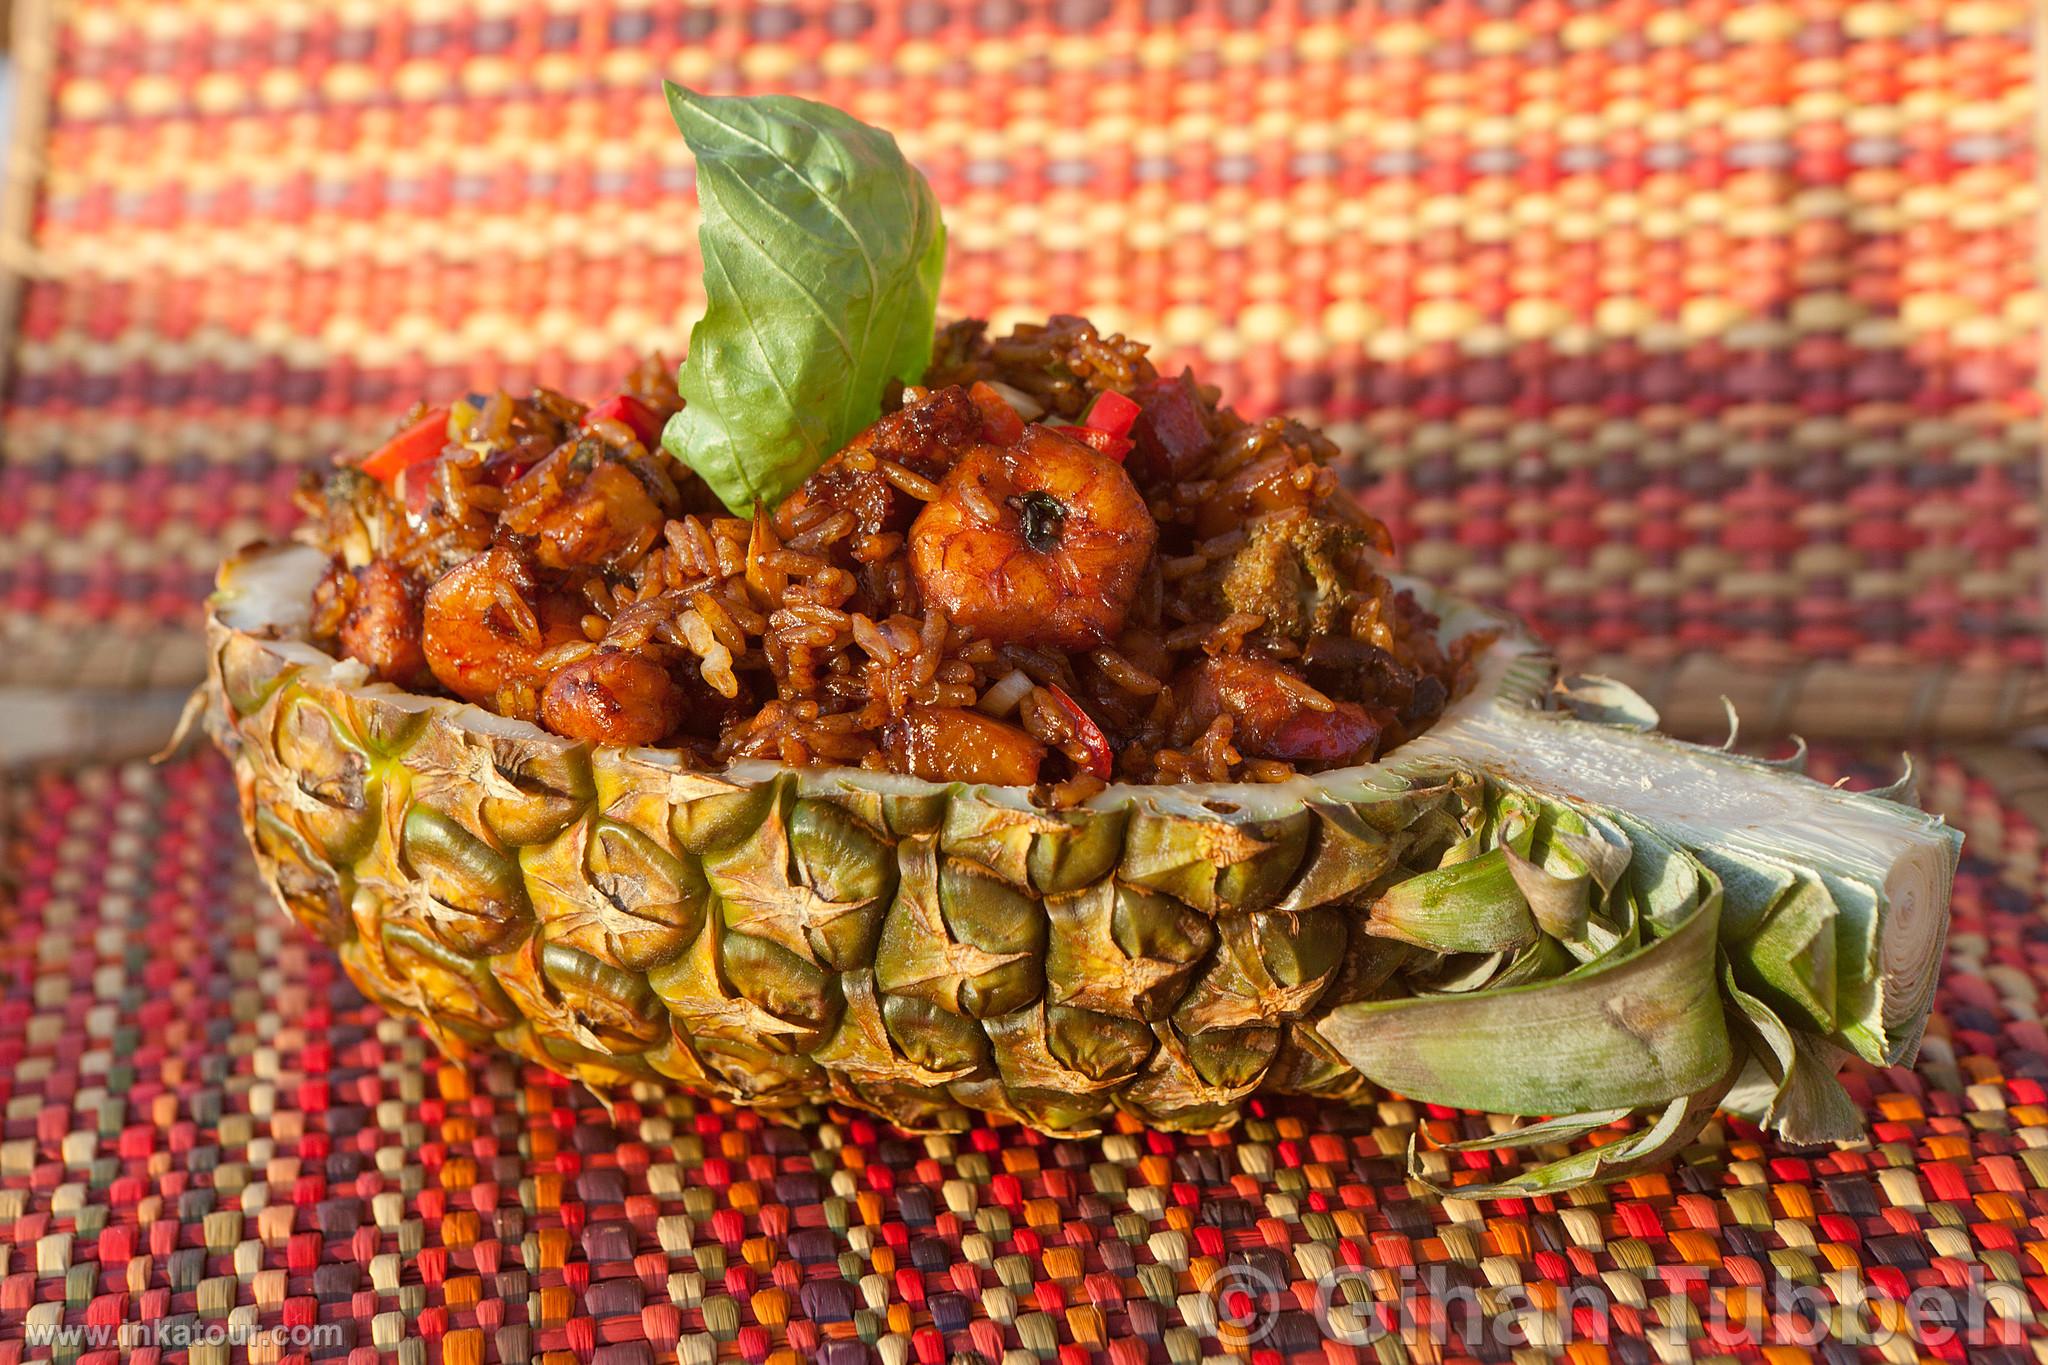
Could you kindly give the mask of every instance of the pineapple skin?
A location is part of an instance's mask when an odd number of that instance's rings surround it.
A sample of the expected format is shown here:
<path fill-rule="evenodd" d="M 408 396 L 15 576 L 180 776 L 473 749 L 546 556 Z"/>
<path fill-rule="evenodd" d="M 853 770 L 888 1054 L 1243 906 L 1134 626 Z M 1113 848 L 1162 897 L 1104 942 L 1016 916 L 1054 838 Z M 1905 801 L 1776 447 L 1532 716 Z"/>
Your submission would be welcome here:
<path fill-rule="evenodd" d="M 1039 811 L 1016 788 L 943 785 L 885 773 L 745 764 L 719 774 L 685 770 L 672 752 L 583 745 L 466 705 L 390 689 L 303 642 L 318 552 L 260 546 L 226 563 L 209 614 L 208 726 L 231 761 L 257 866 L 286 909 L 333 947 L 360 989 L 392 1010 L 417 1016 L 450 1055 L 504 1047 L 597 1089 L 667 1083 L 800 1119 L 825 1102 L 867 1109 L 910 1129 L 958 1128 L 977 1110 L 1069 1136 L 1132 1120 L 1174 1130 L 1221 1128 L 1255 1090 L 1359 1101 L 1382 1087 L 1431 1104 L 1552 1118 L 1459 1145 L 1460 1151 L 1561 1143 L 1634 1113 L 1645 1121 L 1629 1134 L 1457 1192 L 1477 1199 L 1557 1192 L 1655 1167 L 1684 1149 L 1722 1107 L 1799 1144 L 1856 1138 L 1864 1119 L 1834 1074 L 1851 1054 L 1875 1066 L 1911 1062 L 1930 1008 L 1962 836 L 1912 804 L 1912 768 L 1891 788 L 1849 793 L 1802 777 L 1799 755 L 1771 762 L 1664 738 L 1642 699 L 1601 678 L 1556 685 L 1551 658 L 1510 623 L 1446 596 L 1427 597 L 1451 634 L 1490 632 L 1476 687 L 1388 762 L 1269 785 L 1121 786 L 1070 812 Z M 1411 1151 L 1410 1176 L 1435 1189 L 1448 1154 Z"/>
<path fill-rule="evenodd" d="M 602 1091 L 658 1081 L 772 1111 L 833 1102 L 871 1111 L 909 1129 L 959 1128 L 978 1110 L 1069 1136 L 1099 1132 L 1120 1111 L 1162 1129 L 1209 1130 L 1230 1125 L 1254 1090 L 1356 1101 L 1376 1092 L 1314 1029 L 1333 1007 L 1375 997 L 1404 950 L 1364 931 L 1367 901 L 1393 883 L 1430 869 L 1481 793 L 1470 784 L 1397 782 L 1357 800 L 1306 799 L 1257 815 L 1226 801 L 1144 800 L 1123 809 L 1032 810 L 991 791 L 851 772 L 764 769 L 758 781 L 680 768 L 657 752 L 575 743 L 450 702 L 352 685 L 309 663 L 308 647 L 233 629 L 209 616 L 209 727 L 231 763 L 256 864 L 285 909 L 335 950 L 358 988 L 388 1009 L 418 1017 L 449 1056 L 500 1046 Z"/>

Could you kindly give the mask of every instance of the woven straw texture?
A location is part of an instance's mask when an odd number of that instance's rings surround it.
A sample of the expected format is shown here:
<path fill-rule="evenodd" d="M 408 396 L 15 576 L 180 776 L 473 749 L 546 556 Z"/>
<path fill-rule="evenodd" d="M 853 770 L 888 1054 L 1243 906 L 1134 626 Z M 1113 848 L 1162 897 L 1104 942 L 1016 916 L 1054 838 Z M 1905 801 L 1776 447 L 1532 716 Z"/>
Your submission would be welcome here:
<path fill-rule="evenodd" d="M 223 546 L 288 529 L 297 468 L 384 430 L 414 396 L 540 379 L 592 394 L 643 348 L 679 350 L 698 305 L 691 169 L 654 88 L 663 74 L 714 91 L 785 89 L 832 101 L 895 130 L 945 202 L 953 246 L 945 309 L 1007 321 L 1075 309 L 1194 362 L 1252 413 L 1287 408 L 1331 425 L 1418 571 L 1524 611 L 1575 663 L 1616 663 L 1637 680 L 1711 656 L 1704 696 L 1727 670 L 1834 663 L 1837 679 L 1937 666 L 1967 674 L 1972 716 L 2011 719 L 2020 671 L 2037 667 L 2037 325 L 2028 5 L 2019 0 L 1770 3 L 1514 0 L 1445 3 L 819 0 L 767 7 L 654 0 L 178 4 L 58 4 L 49 22 L 47 173 L 13 252 L 26 266 L 0 488 L 0 675 L 18 682 L 173 683 L 198 675 L 197 605 Z"/>
<path fill-rule="evenodd" d="M 1969 830 L 1946 972 L 1918 1069 L 1852 1073 L 1849 1086 L 1872 1120 L 1869 1142 L 1836 1150 L 1784 1151 L 1735 1124 L 1716 1125 L 1669 1170 L 1598 1192 L 1488 1204 L 1424 1196 L 1402 1176 L 1416 1127 L 1441 1140 L 1485 1131 L 1486 1119 L 1408 1105 L 1266 1107 L 1233 1134 L 1193 1138 L 1129 1129 L 1087 1141 L 1053 1141 L 1010 1127 L 915 1139 L 845 1113 L 786 1129 L 723 1105 L 643 1092 L 606 1114 L 584 1091 L 510 1060 L 449 1064 L 412 1023 L 384 1017 L 354 994 L 331 956 L 262 897 L 248 868 L 230 783 L 212 756 L 167 767 L 93 767 L 17 784 L 0 842 L 0 968 L 0 1365 L 52 1357 L 114 1365 L 119 1326 L 170 1361 L 179 1343 L 242 1333 L 232 1359 L 634 1365 L 658 1359 L 828 1365 L 1192 1365 L 1201 1360 L 1334 1365 L 1510 1359 L 1629 1365 L 1658 1361 L 2037 1360 L 2048 1258 L 2048 1039 L 2038 1014 L 2048 975 L 2043 834 L 2018 801 L 2040 804 L 2048 763 L 2024 759 L 2014 799 L 1953 758 L 1927 766 L 1930 799 Z M 1510 1155 L 1432 1162 L 1440 1183 L 1496 1178 Z M 189 1356 L 208 1365 L 232 1358 L 224 1344 Z"/>

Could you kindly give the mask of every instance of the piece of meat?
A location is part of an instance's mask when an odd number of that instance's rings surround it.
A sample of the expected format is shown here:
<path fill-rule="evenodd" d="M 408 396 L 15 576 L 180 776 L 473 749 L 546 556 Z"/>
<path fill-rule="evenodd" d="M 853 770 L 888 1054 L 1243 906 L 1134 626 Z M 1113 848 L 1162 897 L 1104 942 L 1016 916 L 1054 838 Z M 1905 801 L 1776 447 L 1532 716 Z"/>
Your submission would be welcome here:
<path fill-rule="evenodd" d="M 911 528 L 908 544 L 912 569 L 926 604 L 944 612 L 948 620 L 995 641 L 1081 650 L 1104 644 L 1119 634 L 1157 540 L 1157 525 L 1121 465 L 1046 426 L 1032 425 L 1013 446 L 978 445 L 963 455 Z"/>
<path fill-rule="evenodd" d="M 1271 448 L 1231 474 L 1199 504 L 1195 518 L 1196 535 L 1205 538 L 1221 535 L 1269 514 L 1309 508 L 1323 496 L 1318 477 L 1329 478 L 1327 472 L 1304 463 L 1294 452 L 1284 447 Z"/>
<path fill-rule="evenodd" d="M 557 571 L 581 567 L 602 567 L 616 560 L 631 560 L 646 550 L 658 536 L 667 511 L 628 462 L 612 458 L 600 442 L 588 437 L 572 445 L 563 446 L 521 477 L 513 489 L 514 501 L 502 520 L 505 528 L 532 539 L 534 557 L 542 568 Z"/>
<path fill-rule="evenodd" d="M 1131 394 L 1141 410 L 1129 433 L 1134 447 L 1129 461 L 1135 478 L 1143 487 L 1191 478 L 1211 453 L 1212 439 L 1207 422 L 1207 408 L 1189 370 L 1176 377 L 1157 379 L 1137 387 Z"/>
<path fill-rule="evenodd" d="M 1269 634 L 1298 640 L 1337 633 L 1346 627 L 1359 558 L 1368 543 L 1365 533 L 1355 525 L 1296 510 L 1262 518 L 1251 525 L 1246 542 L 1235 554 L 1220 583 L 1219 592 L 1228 611 L 1262 615 Z"/>
<path fill-rule="evenodd" d="M 964 387 L 940 388 L 920 402 L 882 417 L 818 469 L 793 496 L 791 511 L 818 500 L 853 511 L 862 536 L 906 532 L 923 504 L 897 487 L 879 468 L 861 468 L 855 454 L 893 462 L 934 483 L 942 480 L 959 453 L 984 440 L 984 415 Z"/>
<path fill-rule="evenodd" d="M 342 655 L 367 665 L 375 679 L 410 689 L 430 679 L 422 639 L 422 591 L 418 582 L 402 567 L 391 559 L 379 558 L 353 572 L 354 583 L 351 604 L 340 625 L 336 638 Z"/>
<path fill-rule="evenodd" d="M 1335 702 L 1326 709 L 1312 705 L 1304 695 L 1305 685 L 1272 661 L 1236 656 L 1208 658 L 1184 671 L 1174 687 L 1182 708 L 1178 729 L 1183 736 L 1199 735 L 1221 714 L 1233 718 L 1232 744 L 1245 756 L 1287 761 L 1309 771 L 1369 761 L 1377 752 L 1384 730 L 1382 722 L 1357 703 Z"/>

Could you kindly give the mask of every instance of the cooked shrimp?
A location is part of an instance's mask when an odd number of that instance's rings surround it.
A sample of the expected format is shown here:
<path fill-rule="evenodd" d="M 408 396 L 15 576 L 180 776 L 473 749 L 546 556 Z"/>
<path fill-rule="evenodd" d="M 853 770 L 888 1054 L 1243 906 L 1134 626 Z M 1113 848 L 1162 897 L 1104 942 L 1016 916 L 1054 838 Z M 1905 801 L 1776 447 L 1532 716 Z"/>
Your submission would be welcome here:
<path fill-rule="evenodd" d="M 657 541 L 666 512 L 642 473 L 626 461 L 595 454 L 586 441 L 560 449 L 525 474 L 513 488 L 514 501 L 502 520 L 507 529 L 535 538 L 534 555 L 541 567 L 554 570 L 583 566 L 600 566 L 638 557 Z"/>
<path fill-rule="evenodd" d="M 477 703 L 503 702 L 505 695 L 519 688 L 536 691 L 546 679 L 538 657 L 552 647 L 582 638 L 580 606 L 571 598 L 542 592 L 531 558 L 499 545 L 443 574 L 426 593 L 423 617 L 423 648 L 434 677 L 453 694 Z"/>
<path fill-rule="evenodd" d="M 954 781 L 1026 786 L 1035 784 L 1048 748 L 1017 727 L 962 708 L 913 705 L 881 731 L 883 749 L 893 770 L 937 781 Z"/>
<path fill-rule="evenodd" d="M 910 527 L 919 503 L 888 477 L 886 465 L 891 463 L 926 481 L 942 479 L 957 452 L 990 437 L 985 434 L 987 414 L 965 388 L 947 387 L 882 418 L 851 439 L 847 446 L 824 463 L 780 509 L 785 524 L 794 524 L 797 516 L 815 501 L 852 510 L 862 536 L 902 533 Z"/>
<path fill-rule="evenodd" d="M 568 738 L 618 745 L 647 745 L 655 743 L 677 727 L 683 708 L 683 694 L 665 667 L 644 655 L 607 651 L 589 655 L 554 672 L 541 696 L 541 722 L 549 729 Z"/>
<path fill-rule="evenodd" d="M 1043 426 L 1030 426 L 1012 446 L 976 445 L 964 455 L 911 528 L 908 545 L 913 573 L 927 604 L 944 612 L 949 620 L 996 641 L 1084 649 L 1107 643 L 1119 633 L 1159 533 L 1148 509 L 1120 464 Z"/>
<path fill-rule="evenodd" d="M 1181 706 L 1178 727 L 1190 736 L 1202 733 L 1217 716 L 1228 714 L 1233 720 L 1232 742 L 1243 756 L 1287 761 L 1309 771 L 1368 761 L 1377 754 L 1384 727 L 1381 721 L 1356 703 L 1332 701 L 1276 663 L 1242 656 L 1223 656 L 1204 660 L 1184 672 L 1174 687 Z"/>
<path fill-rule="evenodd" d="M 422 641 L 422 607 L 420 586 L 406 570 L 390 559 L 379 558 L 354 571 L 350 605 L 336 633 L 342 655 L 366 664 L 376 679 L 402 686 L 416 686 L 428 673 Z"/>

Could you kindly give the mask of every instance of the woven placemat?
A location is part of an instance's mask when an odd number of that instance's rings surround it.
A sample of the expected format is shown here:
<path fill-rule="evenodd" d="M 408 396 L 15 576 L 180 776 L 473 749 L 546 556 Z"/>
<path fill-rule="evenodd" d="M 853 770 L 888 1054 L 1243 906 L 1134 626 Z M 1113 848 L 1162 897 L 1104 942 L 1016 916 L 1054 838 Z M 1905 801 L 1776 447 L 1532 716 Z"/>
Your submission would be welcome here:
<path fill-rule="evenodd" d="M 1488 1120 L 1389 1100 L 1376 1106 L 1264 1105 L 1235 1133 L 1199 1138 L 1123 1129 L 1090 1141 L 1052 1141 L 1012 1127 L 913 1138 L 853 1114 L 783 1128 L 722 1104 L 645 1093 L 606 1112 L 581 1090 L 514 1061 L 446 1064 L 416 1027 L 367 1008 L 322 947 L 261 898 L 249 871 L 225 769 L 213 758 L 53 773 L 7 786 L 0 912 L 0 1364 L 53 1357 L 112 1364 L 123 1342 L 202 1362 L 302 1360 L 629 1365 L 661 1359 L 831 1365 L 1168 1365 L 1552 1360 L 1621 1365 L 1688 1359 L 2027 1362 L 2048 1348 L 2048 1041 L 2037 1012 L 2048 973 L 2042 831 L 2023 812 L 2038 804 L 2048 764 L 2005 756 L 1995 783 L 1944 757 L 1925 768 L 1931 799 L 1969 829 L 1946 974 L 1918 1069 L 1853 1073 L 1849 1085 L 1872 1122 L 1866 1145 L 1787 1151 L 1734 1122 L 1717 1125 L 1671 1169 L 1601 1191 L 1490 1204 L 1428 1198 L 1404 1179 L 1406 1149 L 1419 1124 L 1439 1139 L 1483 1131 Z M 1515 1157 L 1479 1155 L 1434 1167 L 1440 1181 L 1490 1179 Z"/>
<path fill-rule="evenodd" d="M 1706 689 L 1761 694 L 1760 714 L 1813 729 L 1842 723 L 1839 689 L 1801 705 L 1799 666 L 1832 659 L 1859 682 L 1890 678 L 1871 713 L 1984 730 L 2025 718 L 2005 684 L 2039 669 L 2036 188 L 2026 0 L 1357 3 L 1352 0 L 871 0 L 758 7 L 733 0 L 366 0 L 346 5 L 132 1 L 55 7 L 43 192 L 16 256 L 29 267 L 0 482 L 0 680 L 142 686 L 197 677 L 196 607 L 223 546 L 287 528 L 296 468 L 383 430 L 414 397 L 542 378 L 593 394 L 640 349 L 680 346 L 698 303 L 691 172 L 654 89 L 663 74 L 709 89 L 809 93 L 893 128 L 936 185 L 953 231 L 945 309 L 1008 320 L 1074 309 L 1158 342 L 1257 414 L 1286 408 L 1331 425 L 1418 572 L 1521 609 L 1569 655 L 1660 684 L 1689 657 L 1715 660 Z M 1960 690 L 1921 688 L 1930 666 L 1960 670 Z"/>

